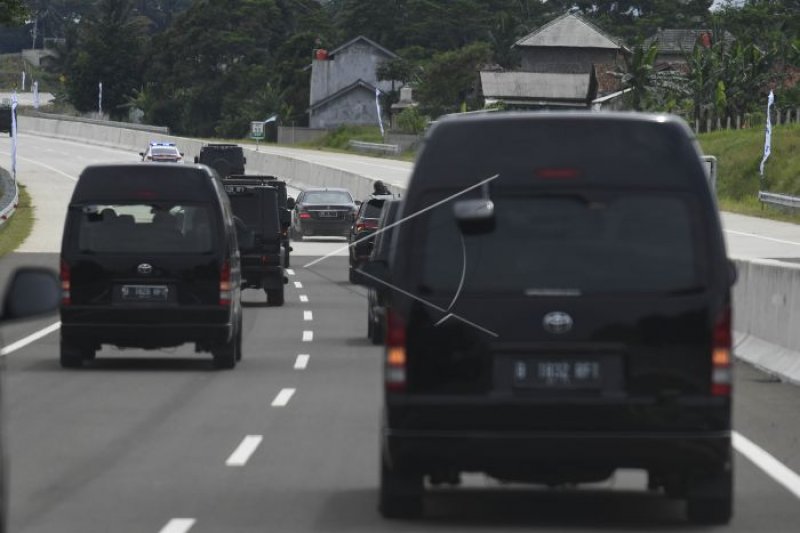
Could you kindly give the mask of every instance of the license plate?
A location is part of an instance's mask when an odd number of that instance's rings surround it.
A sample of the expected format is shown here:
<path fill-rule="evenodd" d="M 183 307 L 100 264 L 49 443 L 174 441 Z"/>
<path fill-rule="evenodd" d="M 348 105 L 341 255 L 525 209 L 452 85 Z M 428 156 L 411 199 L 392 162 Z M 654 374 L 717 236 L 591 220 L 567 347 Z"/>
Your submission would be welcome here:
<path fill-rule="evenodd" d="M 166 301 L 169 293 L 167 286 L 161 285 L 123 285 L 121 291 L 122 299 L 128 301 Z"/>
<path fill-rule="evenodd" d="M 600 359 L 582 359 L 549 359 L 543 358 L 541 359 L 518 360 L 514 362 L 513 371 L 513 379 L 515 386 L 533 388 L 560 389 L 595 389 L 603 387 L 603 366 Z"/>
<path fill-rule="evenodd" d="M 322 218 L 336 218 L 338 217 L 338 213 L 334 211 L 323 211 L 318 214 Z"/>

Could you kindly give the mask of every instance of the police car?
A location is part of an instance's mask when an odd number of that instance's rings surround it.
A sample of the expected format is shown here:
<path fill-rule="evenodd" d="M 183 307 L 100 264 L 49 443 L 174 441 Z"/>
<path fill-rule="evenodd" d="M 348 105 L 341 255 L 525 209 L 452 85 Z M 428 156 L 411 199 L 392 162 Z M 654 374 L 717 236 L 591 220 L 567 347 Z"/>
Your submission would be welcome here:
<path fill-rule="evenodd" d="M 170 162 L 183 163 L 183 153 L 179 151 L 175 143 L 165 142 L 151 142 L 147 147 L 145 151 L 139 154 L 144 162 Z"/>

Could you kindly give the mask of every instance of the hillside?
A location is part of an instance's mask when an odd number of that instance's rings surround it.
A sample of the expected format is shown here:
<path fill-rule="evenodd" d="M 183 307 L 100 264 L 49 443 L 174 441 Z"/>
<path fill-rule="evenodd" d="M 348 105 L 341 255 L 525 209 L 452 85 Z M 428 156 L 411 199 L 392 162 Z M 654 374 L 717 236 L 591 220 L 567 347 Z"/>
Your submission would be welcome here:
<path fill-rule="evenodd" d="M 791 220 L 800 223 L 800 215 L 787 215 L 777 212 L 773 209 L 763 209 L 757 198 L 760 180 L 759 167 L 763 154 L 765 133 L 763 127 L 749 129 L 722 131 L 699 135 L 698 139 L 705 154 L 716 156 L 718 160 L 718 195 L 723 209 L 742 213 Z M 774 126 L 772 137 L 772 153 L 765 167 L 764 190 L 791 195 L 800 196 L 800 124 Z"/>

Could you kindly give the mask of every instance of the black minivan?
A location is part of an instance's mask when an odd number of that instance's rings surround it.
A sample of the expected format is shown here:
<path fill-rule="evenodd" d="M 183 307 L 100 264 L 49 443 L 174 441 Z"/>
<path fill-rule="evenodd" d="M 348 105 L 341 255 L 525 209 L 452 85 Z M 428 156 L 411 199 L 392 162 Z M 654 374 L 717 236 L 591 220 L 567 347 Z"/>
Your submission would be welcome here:
<path fill-rule="evenodd" d="M 68 208 L 61 251 L 61 366 L 78 367 L 92 358 L 103 343 L 128 348 L 156 349 L 194 343 L 197 351 L 210 351 L 217 368 L 233 368 L 241 356 L 242 319 L 240 259 L 232 211 L 221 181 L 211 169 L 203 165 L 117 164 L 89 166 L 80 175 Z"/>
<path fill-rule="evenodd" d="M 363 271 L 375 286 L 391 287 L 387 318 L 381 458 L 380 511 L 387 517 L 409 516 L 423 512 L 423 479 L 436 483 L 457 483 L 462 472 L 480 471 L 499 480 L 557 485 L 605 480 L 621 467 L 647 471 L 650 487 L 686 500 L 689 519 L 704 523 L 726 523 L 732 514 L 731 391 L 731 286 L 736 276 L 727 257 L 716 204 L 707 182 L 698 146 L 685 122 L 671 116 L 622 113 L 541 112 L 492 114 L 446 118 L 429 130 L 405 194 L 389 262 L 369 262 Z"/>

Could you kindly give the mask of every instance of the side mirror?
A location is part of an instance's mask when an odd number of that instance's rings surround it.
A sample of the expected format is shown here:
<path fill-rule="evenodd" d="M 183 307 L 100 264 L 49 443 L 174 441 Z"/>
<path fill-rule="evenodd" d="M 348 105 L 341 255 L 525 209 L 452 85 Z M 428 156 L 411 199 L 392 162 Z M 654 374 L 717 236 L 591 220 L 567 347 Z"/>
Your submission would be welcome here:
<path fill-rule="evenodd" d="M 246 165 L 247 163 L 247 158 L 245 157 L 243 157 L 243 165 Z"/>
<path fill-rule="evenodd" d="M 455 202 L 453 209 L 454 215 L 461 231 L 465 234 L 478 234 L 490 232 L 494 230 L 496 220 L 495 215 L 494 204 L 491 200 L 485 199 L 470 199 Z"/>
<path fill-rule="evenodd" d="M 23 267 L 15 271 L 9 284 L 3 303 L 2 321 L 6 321 L 31 317 L 56 311 L 59 306 L 61 293 L 59 280 L 55 272 L 49 269 L 29 267 Z"/>
<path fill-rule="evenodd" d="M 295 199 L 292 197 L 288 197 L 287 200 L 287 208 L 291 210 L 292 208 L 293 210 L 296 204 L 296 203 Z"/>
<path fill-rule="evenodd" d="M 355 200 L 355 205 L 360 207 L 361 206 L 363 202 L 360 200 Z"/>
<path fill-rule="evenodd" d="M 179 153 L 181 157 L 184 157 L 184 153 L 182 152 Z"/>
<path fill-rule="evenodd" d="M 139 152 L 139 155 L 143 158 L 144 158 L 144 154 L 143 152 Z"/>
<path fill-rule="evenodd" d="M 357 284 L 378 290 L 384 290 L 391 285 L 391 277 L 389 267 L 387 262 L 380 260 L 370 260 L 365 263 L 359 268 L 355 270 L 354 280 Z"/>
<path fill-rule="evenodd" d="M 197 156 L 194 157 L 194 162 L 195 164 L 199 164 L 200 160 L 199 162 L 199 157 Z"/>
<path fill-rule="evenodd" d="M 735 285 L 738 280 L 738 268 L 736 264 L 733 260 L 728 260 L 729 282 L 730 286 Z"/>

